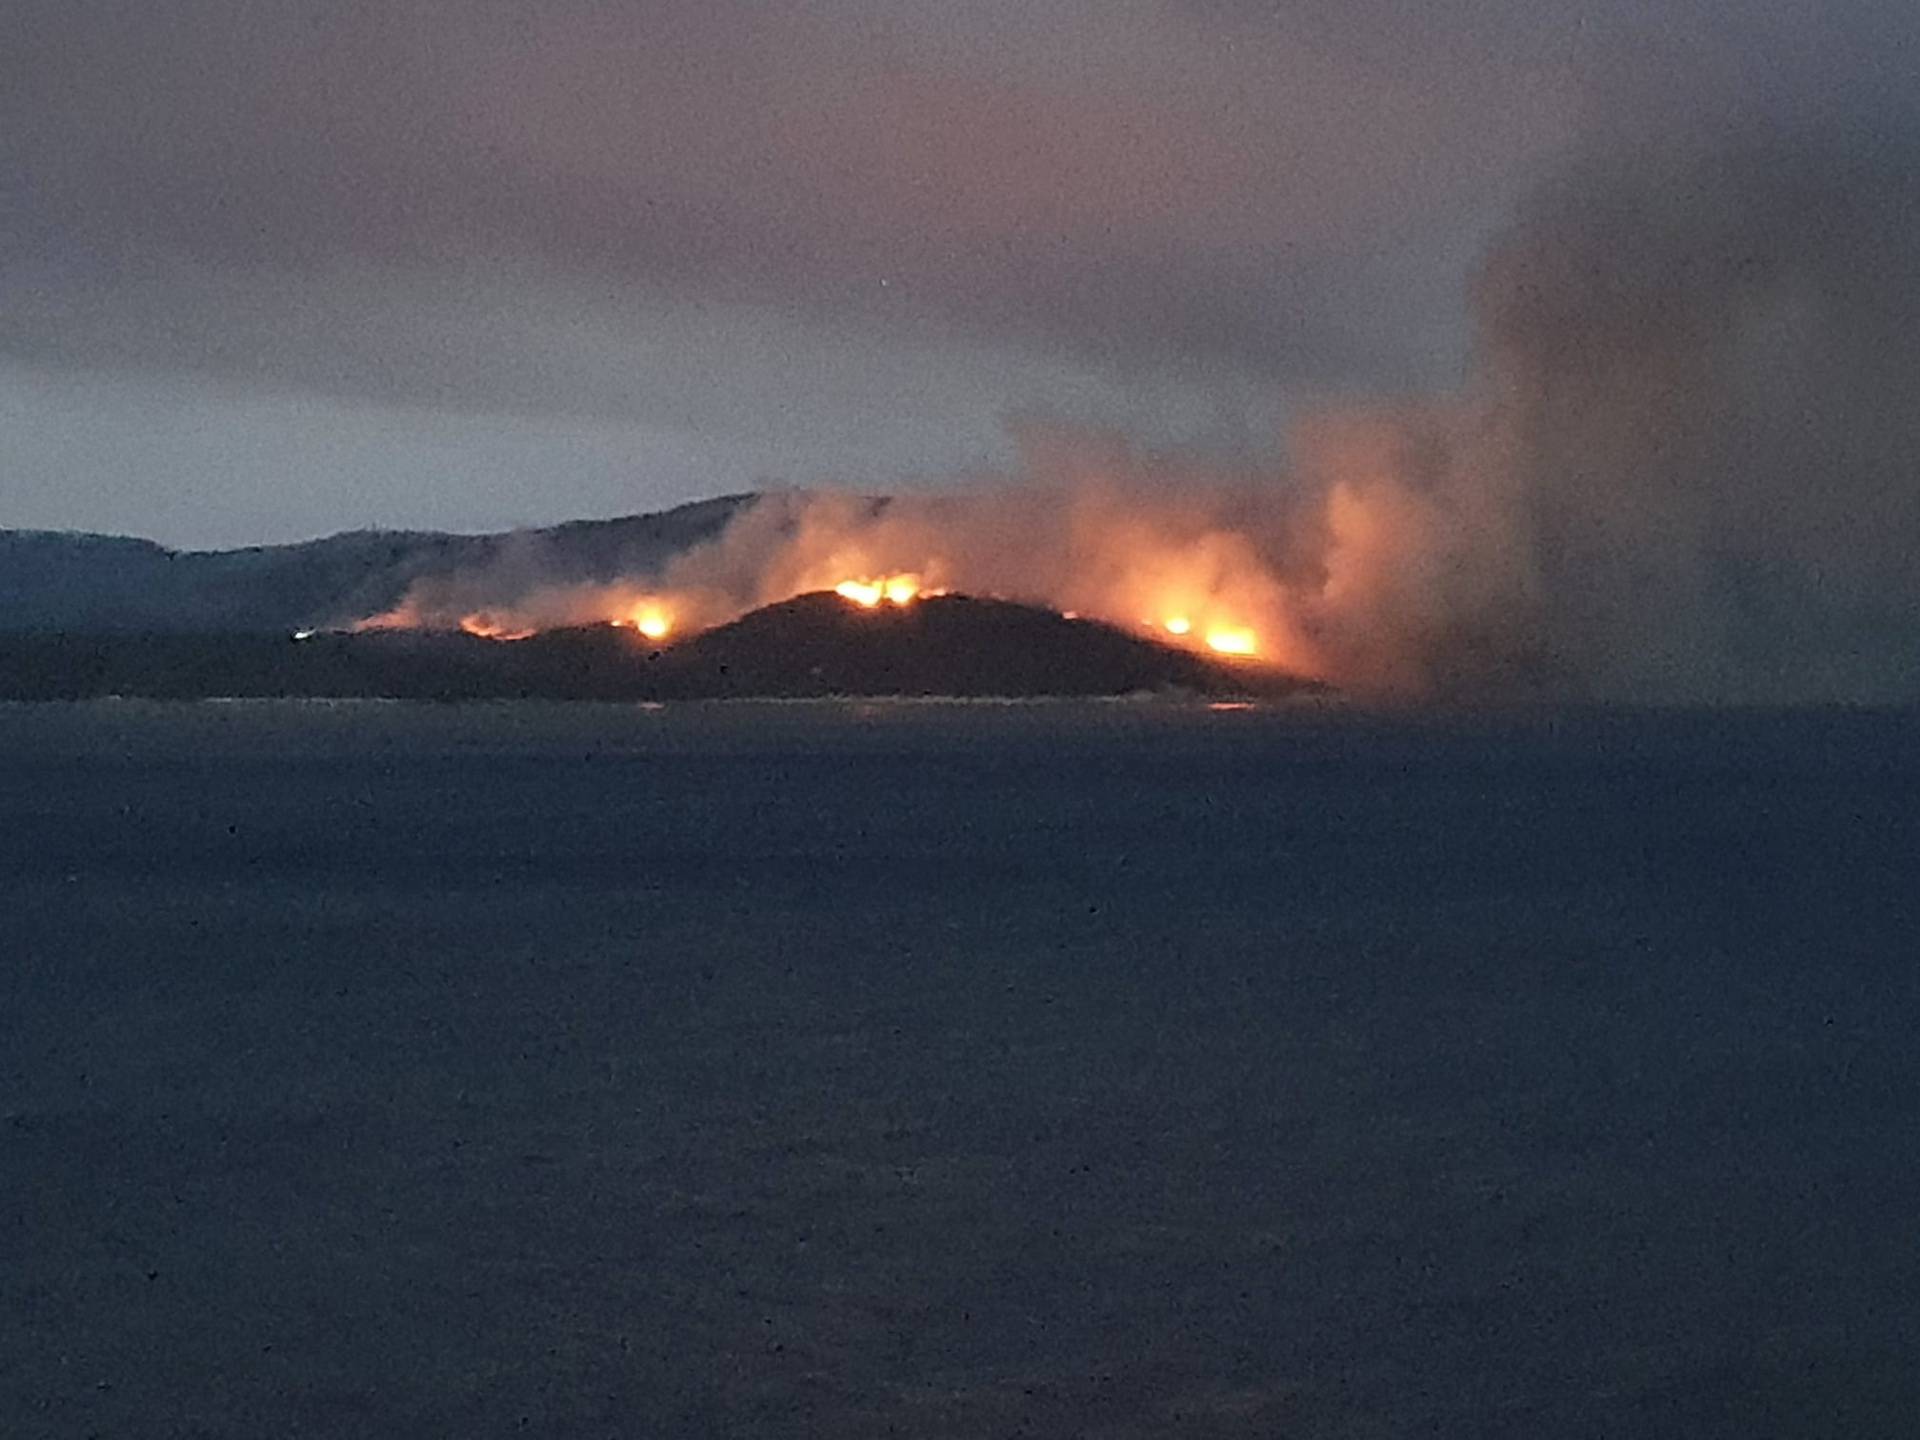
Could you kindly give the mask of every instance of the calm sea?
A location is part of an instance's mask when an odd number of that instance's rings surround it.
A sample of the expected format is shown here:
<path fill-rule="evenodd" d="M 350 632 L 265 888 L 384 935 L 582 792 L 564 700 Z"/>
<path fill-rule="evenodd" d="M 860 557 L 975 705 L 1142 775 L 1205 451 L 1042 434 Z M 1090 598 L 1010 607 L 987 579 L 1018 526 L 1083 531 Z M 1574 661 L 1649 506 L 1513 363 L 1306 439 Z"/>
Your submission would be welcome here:
<path fill-rule="evenodd" d="M 1163 704 L 610 706 L 112 705 L 0 710 L 0 1432 L 20 1436 L 1912 1436 L 1920 1410 L 1920 717 L 1901 712 L 1571 713 L 1441 717 Z"/>

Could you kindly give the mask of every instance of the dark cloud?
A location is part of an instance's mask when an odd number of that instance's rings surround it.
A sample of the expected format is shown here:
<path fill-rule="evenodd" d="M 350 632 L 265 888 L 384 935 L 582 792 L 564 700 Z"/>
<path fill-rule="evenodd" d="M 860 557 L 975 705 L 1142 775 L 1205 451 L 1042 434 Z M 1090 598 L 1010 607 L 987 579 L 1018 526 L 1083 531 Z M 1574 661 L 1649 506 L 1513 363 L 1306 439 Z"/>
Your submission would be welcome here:
<path fill-rule="evenodd" d="M 1244 48 L 1230 34 L 1168 21 L 1155 6 L 1058 7 L 1055 28 L 1025 23 L 1045 65 L 1017 64 L 981 6 L 975 34 L 915 20 L 915 7 L 828 5 L 790 11 L 716 4 L 436 4 L 413 0 L 358 6 L 192 0 L 164 7 L 29 3 L 14 20 L 11 129 L 43 249 L 111 265 L 147 245 L 171 247 L 213 265 L 315 266 L 341 259 L 415 264 L 478 251 L 536 257 L 571 271 L 749 300 L 798 297 L 820 307 L 928 311 L 956 324 L 1025 332 L 1119 358 L 1212 351 L 1275 375 L 1350 378 L 1404 360 L 1345 317 L 1368 299 L 1355 277 L 1371 253 L 1420 242 L 1419 206 L 1439 206 L 1439 230 L 1462 221 L 1446 209 L 1463 179 L 1484 200 L 1531 150 L 1560 136 L 1559 102 L 1537 90 L 1491 96 L 1454 78 L 1406 84 L 1329 54 Z"/>

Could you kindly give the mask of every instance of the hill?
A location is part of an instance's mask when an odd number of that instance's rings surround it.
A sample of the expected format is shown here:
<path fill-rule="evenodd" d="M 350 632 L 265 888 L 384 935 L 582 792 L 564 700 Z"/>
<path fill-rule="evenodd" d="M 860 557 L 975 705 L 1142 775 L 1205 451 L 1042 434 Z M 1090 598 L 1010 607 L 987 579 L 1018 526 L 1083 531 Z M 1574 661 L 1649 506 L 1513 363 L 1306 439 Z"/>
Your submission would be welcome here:
<path fill-rule="evenodd" d="M 304 641 L 254 633 L 0 633 L 0 699 L 76 699 L 111 695 L 181 698 L 220 696 L 469 699 L 525 698 L 627 700 L 848 696 L 1097 696 L 1166 691 L 1206 694 L 1281 693 L 1302 687 L 1289 677 L 1199 656 L 1092 622 L 1021 604 L 962 596 L 926 597 L 907 607 L 861 608 L 831 594 L 811 594 L 764 608 L 667 648 L 652 647 L 632 630 L 603 626 L 554 630 L 520 641 L 493 641 L 455 632 L 389 631 L 321 634 Z"/>
<path fill-rule="evenodd" d="M 1102 623 L 1071 618 L 1030 605 L 958 595 L 925 597 L 907 606 L 864 608 L 818 592 L 766 607 L 687 641 L 660 656 L 661 686 L 667 693 L 705 695 L 922 695 L 967 696 L 1114 695 L 1174 688 L 1209 693 L 1243 688 L 1246 677 L 1191 653 L 1142 639 Z"/>
<path fill-rule="evenodd" d="M 480 569 L 513 558 L 534 559 L 553 583 L 604 583 L 657 570 L 679 553 L 714 536 L 756 497 L 737 495 L 687 504 L 665 512 L 599 521 L 577 521 L 543 529 L 472 535 L 425 532 L 359 531 L 296 544 L 217 551 L 177 551 L 144 540 L 61 532 L 0 530 L 0 630 L 113 634 L 286 634 L 295 629 L 338 625 L 392 608 L 418 580 Z"/>

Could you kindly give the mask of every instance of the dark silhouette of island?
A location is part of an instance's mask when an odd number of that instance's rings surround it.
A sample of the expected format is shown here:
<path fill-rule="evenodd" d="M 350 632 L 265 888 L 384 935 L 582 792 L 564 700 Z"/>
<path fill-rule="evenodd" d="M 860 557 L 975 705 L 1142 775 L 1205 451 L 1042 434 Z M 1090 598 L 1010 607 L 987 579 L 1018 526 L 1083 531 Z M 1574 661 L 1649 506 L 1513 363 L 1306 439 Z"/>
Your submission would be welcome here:
<path fill-rule="evenodd" d="M 733 622 L 661 647 L 628 628 L 605 625 L 559 629 L 512 642 L 441 631 L 323 632 L 302 640 L 245 633 L 0 632 L 0 699 L 276 697 L 465 700 L 526 698 L 635 701 L 852 696 L 1000 697 L 1109 696 L 1142 693 L 1283 694 L 1309 687 L 1295 678 L 1242 662 L 1219 661 L 1132 635 L 1111 626 L 1013 602 L 956 595 L 924 597 L 908 605 L 865 608 L 830 593 L 815 593 L 756 610 Z"/>

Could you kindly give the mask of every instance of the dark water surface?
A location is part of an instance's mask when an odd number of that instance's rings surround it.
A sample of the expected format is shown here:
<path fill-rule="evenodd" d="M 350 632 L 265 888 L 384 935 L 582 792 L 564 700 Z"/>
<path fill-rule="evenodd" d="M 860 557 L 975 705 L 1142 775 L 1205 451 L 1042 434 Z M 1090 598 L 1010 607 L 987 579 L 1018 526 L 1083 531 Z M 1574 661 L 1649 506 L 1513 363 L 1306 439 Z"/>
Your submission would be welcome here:
<path fill-rule="evenodd" d="M 1444 720 L 1149 705 L 602 708 L 107 704 L 0 710 L 0 1426 L 10 1436 L 1908 1436 L 1920 1432 L 1920 729 L 1912 713 L 1578 714 Z"/>

